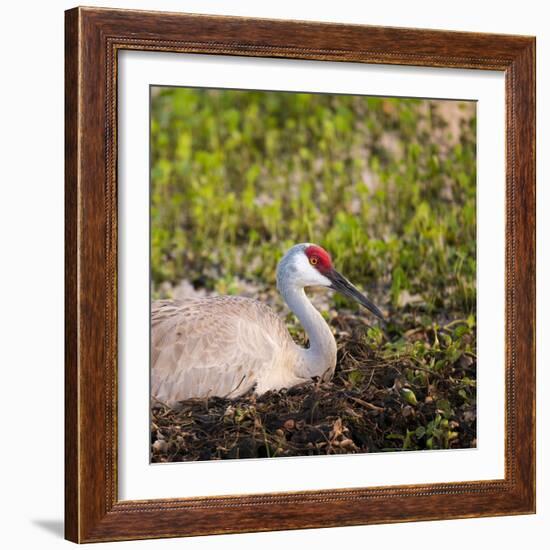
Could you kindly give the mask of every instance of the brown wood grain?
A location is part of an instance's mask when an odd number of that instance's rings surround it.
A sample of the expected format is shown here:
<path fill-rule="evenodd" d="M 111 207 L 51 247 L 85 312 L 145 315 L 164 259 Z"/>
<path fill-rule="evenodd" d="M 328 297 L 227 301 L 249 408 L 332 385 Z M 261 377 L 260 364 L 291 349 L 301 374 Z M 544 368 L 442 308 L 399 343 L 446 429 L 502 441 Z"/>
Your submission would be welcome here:
<path fill-rule="evenodd" d="M 381 523 L 528 513 L 535 510 L 535 330 L 535 41 L 534 37 L 192 15 L 76 7 L 66 13 L 66 357 L 65 429 L 66 433 L 66 538 L 76 542 L 84 542 Z M 174 52 L 310 59 L 504 71 L 506 82 L 506 435 L 506 479 L 458 483 L 316 491 L 292 493 L 144 501 L 119 501 L 117 486 L 117 235 L 116 114 L 117 52 L 122 49 L 155 50 Z"/>
<path fill-rule="evenodd" d="M 78 265 L 77 251 L 78 243 L 78 216 L 77 212 L 78 196 L 78 158 L 79 154 L 77 133 L 78 129 L 78 86 L 76 86 L 78 71 L 78 35 L 75 31 L 78 24 L 78 11 L 72 10 L 66 14 L 65 57 L 65 230 L 65 416 L 65 500 L 65 537 L 71 540 L 78 540 L 78 518 L 76 513 L 78 508 L 78 399 L 77 395 L 78 381 L 78 285 L 77 281 Z"/>

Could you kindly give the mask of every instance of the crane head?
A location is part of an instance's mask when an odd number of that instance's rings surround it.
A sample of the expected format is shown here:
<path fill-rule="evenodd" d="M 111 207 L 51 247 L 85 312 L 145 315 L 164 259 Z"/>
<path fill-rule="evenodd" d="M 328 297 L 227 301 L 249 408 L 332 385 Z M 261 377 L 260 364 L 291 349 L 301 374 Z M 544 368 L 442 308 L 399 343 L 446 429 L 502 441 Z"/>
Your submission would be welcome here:
<path fill-rule="evenodd" d="M 323 286 L 337 291 L 361 304 L 382 321 L 384 321 L 384 316 L 377 306 L 362 293 L 347 279 L 334 268 L 330 254 L 320 246 L 309 243 L 302 243 L 291 248 L 280 261 L 277 270 L 277 283 L 279 288 L 291 284 L 296 287 Z"/>

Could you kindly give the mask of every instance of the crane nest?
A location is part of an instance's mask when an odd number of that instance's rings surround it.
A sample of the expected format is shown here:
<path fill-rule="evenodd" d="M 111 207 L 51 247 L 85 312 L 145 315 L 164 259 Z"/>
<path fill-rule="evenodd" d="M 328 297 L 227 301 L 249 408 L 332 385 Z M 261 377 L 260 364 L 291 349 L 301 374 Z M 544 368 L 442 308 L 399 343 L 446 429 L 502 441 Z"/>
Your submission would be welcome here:
<path fill-rule="evenodd" d="M 232 400 L 219 398 L 185 400 L 172 408 L 158 402 L 152 402 L 151 419 L 151 461 L 156 463 L 207 460 L 283 457 L 447 448 L 467 448 L 476 446 L 475 357 L 465 354 L 445 360 L 435 369 L 421 366 L 415 358 L 405 353 L 396 358 L 366 343 L 364 322 L 351 315 L 337 317 L 332 324 L 338 343 L 338 360 L 335 375 L 330 382 L 315 381 L 295 388 L 271 392 L 258 397 L 251 393 Z M 428 342 L 433 335 L 424 330 L 409 331 L 408 338 L 412 342 L 420 340 Z"/>

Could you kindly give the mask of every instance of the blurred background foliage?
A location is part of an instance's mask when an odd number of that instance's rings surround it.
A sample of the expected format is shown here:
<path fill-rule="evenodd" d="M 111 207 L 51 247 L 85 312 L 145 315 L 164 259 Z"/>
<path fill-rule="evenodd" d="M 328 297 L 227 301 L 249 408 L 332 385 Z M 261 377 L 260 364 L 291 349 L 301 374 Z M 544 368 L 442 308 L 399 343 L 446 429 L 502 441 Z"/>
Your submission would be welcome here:
<path fill-rule="evenodd" d="M 223 403 L 217 416 L 211 407 L 212 430 L 219 430 L 218 439 L 204 437 L 206 427 L 186 420 L 191 439 L 179 443 L 181 419 L 155 418 L 152 429 L 153 455 L 157 461 L 234 457 L 467 447 L 476 446 L 476 108 L 474 102 L 298 93 L 154 87 L 151 94 L 151 246 L 153 298 L 184 298 L 212 293 L 247 295 L 265 301 L 284 315 L 295 340 L 306 344 L 303 331 L 275 291 L 275 271 L 278 260 L 291 245 L 305 241 L 320 244 L 331 253 L 336 268 L 365 291 L 388 316 L 387 331 L 368 325 L 373 321 L 360 308 L 332 292 L 308 292 L 331 326 L 338 344 L 338 363 L 334 379 L 326 386 L 291 397 L 265 398 L 264 410 L 247 397 L 237 407 L 250 412 L 248 428 L 236 420 L 229 427 Z M 325 444 L 328 437 L 340 425 L 353 445 Z M 327 406 L 314 422 L 307 403 L 314 397 Z M 291 418 L 301 430 L 290 432 L 278 426 L 280 418 Z M 254 432 L 257 425 L 265 426 L 260 442 Z M 366 403 L 370 407 L 359 414 L 356 403 Z M 228 448 L 227 434 L 237 434 Z"/>
<path fill-rule="evenodd" d="M 319 94 L 169 88 L 153 90 L 151 127 L 152 153 L 152 274 L 155 290 L 162 283 L 186 279 L 197 285 L 230 293 L 234 278 L 256 280 L 273 286 L 276 263 L 291 245 L 305 241 L 317 243 L 329 250 L 338 268 L 355 282 L 367 287 L 383 286 L 393 307 L 403 305 L 411 295 L 421 298 L 428 310 L 475 312 L 476 232 L 475 108 L 474 103 Z M 451 114 L 454 127 L 444 119 Z"/>

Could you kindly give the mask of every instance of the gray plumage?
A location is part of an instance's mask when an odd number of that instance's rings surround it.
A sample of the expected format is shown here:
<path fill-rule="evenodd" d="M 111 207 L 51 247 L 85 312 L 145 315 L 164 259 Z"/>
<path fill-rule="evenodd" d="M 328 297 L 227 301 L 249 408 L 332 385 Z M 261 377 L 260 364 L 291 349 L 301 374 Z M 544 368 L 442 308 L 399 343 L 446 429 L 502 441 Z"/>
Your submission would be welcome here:
<path fill-rule="evenodd" d="M 248 298 L 232 296 L 216 296 L 182 302 L 176 301 L 155 301 L 152 307 L 152 332 L 151 351 L 152 373 L 152 393 L 159 401 L 170 404 L 189 398 L 211 396 L 236 397 L 255 387 L 258 393 L 302 383 L 307 379 L 295 376 L 294 371 L 301 360 L 291 337 L 282 321 L 271 308 L 260 302 Z"/>

